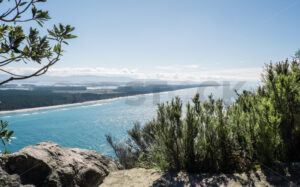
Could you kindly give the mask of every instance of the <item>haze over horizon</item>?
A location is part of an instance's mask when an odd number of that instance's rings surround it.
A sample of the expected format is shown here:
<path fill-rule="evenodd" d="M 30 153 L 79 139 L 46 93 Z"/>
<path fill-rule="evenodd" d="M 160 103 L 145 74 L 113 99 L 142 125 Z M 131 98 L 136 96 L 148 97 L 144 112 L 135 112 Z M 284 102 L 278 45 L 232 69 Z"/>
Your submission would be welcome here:
<path fill-rule="evenodd" d="M 145 1 L 131 0 L 125 1 L 119 0 L 107 1 L 91 0 L 87 3 L 77 0 L 67 0 L 63 1 L 53 0 L 42 6 L 49 10 L 52 20 L 46 23 L 46 28 L 58 22 L 71 24 L 76 27 L 75 33 L 78 37 L 66 50 L 66 54 L 62 57 L 61 62 L 50 69 L 47 75 L 54 76 L 87 75 L 128 77 L 142 79 L 151 79 L 181 81 L 186 80 L 200 81 L 213 80 L 240 80 L 255 81 L 259 80 L 263 65 L 268 62 L 283 60 L 291 56 L 299 48 L 300 38 L 295 37 L 300 32 L 300 27 L 297 23 L 300 16 L 300 1 L 294 0 L 240 1 L 236 0 L 228 1 L 199 1 L 159 0 Z M 31 71 L 31 68 L 16 69 L 12 66 L 14 72 L 19 73 Z"/>

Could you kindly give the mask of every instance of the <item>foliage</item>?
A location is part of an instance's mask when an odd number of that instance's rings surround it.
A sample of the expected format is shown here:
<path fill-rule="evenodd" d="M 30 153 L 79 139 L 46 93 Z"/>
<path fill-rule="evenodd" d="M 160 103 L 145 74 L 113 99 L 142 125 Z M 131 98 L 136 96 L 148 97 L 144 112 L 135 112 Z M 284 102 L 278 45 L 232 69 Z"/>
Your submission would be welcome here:
<path fill-rule="evenodd" d="M 0 14 L 0 71 L 8 76 L 4 80 L 0 80 L 0 85 L 2 85 L 15 80 L 21 80 L 42 75 L 47 72 L 50 67 L 51 66 L 58 62 L 63 53 L 62 46 L 64 44 L 68 44 L 66 40 L 77 37 L 71 34 L 75 29 L 69 25 L 65 26 L 61 24 L 58 26 L 54 25 L 52 29 L 47 29 L 48 34 L 44 36 L 40 34 L 40 29 L 30 27 L 29 31 L 26 33 L 20 23 L 35 21 L 42 29 L 44 22 L 50 20 L 49 12 L 37 8 L 39 3 L 45 3 L 47 0 L 31 0 L 27 1 L 21 0 L 17 0 L 13 1 L 9 0 L 0 0 L 0 6 L 5 7 L 11 7 Z M 16 74 L 16 68 L 11 69 L 8 65 L 14 64 L 20 67 L 20 61 L 25 64 L 36 63 L 40 65 L 38 69 L 31 73 L 27 74 Z M 8 132 L 6 128 L 7 124 L 1 121 L 2 129 L 1 139 L 3 144 L 5 144 L 4 140 L 9 141 L 13 131 Z"/>
<path fill-rule="evenodd" d="M 197 172 L 201 171 L 210 172 L 230 172 L 247 170 L 258 164 L 270 165 L 277 161 L 287 162 L 300 160 L 300 67 L 296 60 L 289 62 L 288 60 L 274 64 L 266 65 L 265 72 L 263 78 L 264 85 L 259 87 L 255 92 L 243 91 L 232 105 L 225 107 L 221 98 L 216 100 L 210 95 L 207 101 L 201 102 L 198 94 L 192 99 L 192 103 L 186 104 L 186 111 L 183 112 L 182 101 L 178 98 L 173 99 L 172 102 L 158 105 L 157 114 L 156 118 L 142 126 L 136 125 L 128 132 L 130 138 L 124 143 L 119 143 L 117 149 L 121 153 L 126 152 L 126 155 L 121 154 L 124 161 L 134 157 L 135 164 L 126 165 L 127 168 L 139 166 L 144 167 L 157 167 L 162 169 L 175 170 L 185 170 L 191 172 Z M 111 141 L 110 145 L 117 145 Z M 120 154 L 116 156 L 120 159 Z"/>
<path fill-rule="evenodd" d="M 119 159 L 119 162 L 126 168 L 132 168 L 134 167 L 137 160 L 138 154 L 137 152 L 134 152 L 130 146 L 132 144 L 118 143 L 113 142 L 112 137 L 108 135 L 106 135 L 106 138 L 111 147 L 115 150 L 115 153 Z"/>
<path fill-rule="evenodd" d="M 7 0 L 1 0 L 0 3 L 1 6 L 5 5 L 10 8 L 6 11 L 0 14 L 0 20 L 2 23 L 0 26 L 0 54 L 2 59 L 0 59 L 0 71 L 1 71 L 9 76 L 9 78 L 0 81 L 0 86 L 11 81 L 27 79 L 32 77 L 39 76 L 47 72 L 50 66 L 51 66 L 58 62 L 63 53 L 62 44 L 68 44 L 66 40 L 77 37 L 71 34 L 75 29 L 69 25 L 63 26 L 65 25 L 59 24 L 58 26 L 54 25 L 52 29 L 47 29 L 48 34 L 43 36 L 40 33 L 39 29 L 31 27 L 28 32 L 25 32 L 22 26 L 16 24 L 20 23 L 36 21 L 42 28 L 44 24 L 44 22 L 50 20 L 50 17 L 48 11 L 40 10 L 37 8 L 37 4 L 46 2 L 46 0 L 33 0 L 29 1 L 17 0 L 13 1 Z M 20 65 L 20 61 L 28 64 L 31 62 L 37 63 L 42 67 L 31 73 L 26 75 L 16 74 L 14 70 L 11 70 L 6 66 L 14 63 Z M 31 8 L 31 14 L 29 12 Z"/>
<path fill-rule="evenodd" d="M 4 149 L 5 151 L 4 152 L 5 154 L 9 152 L 8 151 L 6 148 L 6 144 L 9 143 L 10 143 L 12 137 L 11 137 L 13 133 L 13 131 L 10 131 L 7 129 L 8 123 L 1 120 L 0 121 L 0 139 L 5 149 Z M 1 152 L 1 148 L 0 150 Z"/>

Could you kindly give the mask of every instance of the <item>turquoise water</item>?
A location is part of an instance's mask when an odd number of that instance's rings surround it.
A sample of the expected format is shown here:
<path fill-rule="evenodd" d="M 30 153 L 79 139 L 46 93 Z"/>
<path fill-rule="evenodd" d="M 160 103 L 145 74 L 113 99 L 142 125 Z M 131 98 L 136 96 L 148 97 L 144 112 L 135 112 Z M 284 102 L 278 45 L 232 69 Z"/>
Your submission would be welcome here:
<path fill-rule="evenodd" d="M 123 140 L 126 136 L 126 131 L 132 127 L 135 121 L 142 124 L 155 117 L 157 104 L 163 102 L 170 101 L 172 97 L 178 96 L 186 103 L 198 92 L 201 94 L 203 99 L 212 92 L 215 97 L 221 97 L 228 102 L 233 101 L 235 97 L 234 90 L 234 86 L 221 86 L 219 87 L 207 87 L 187 89 L 161 93 L 144 95 L 125 98 L 120 98 L 112 100 L 105 100 L 90 104 L 84 104 L 76 106 L 66 107 L 19 113 L 0 114 L 0 119 L 9 122 L 9 129 L 15 131 L 14 136 L 16 137 L 8 147 L 9 151 L 14 152 L 26 146 L 35 144 L 39 142 L 51 141 L 67 147 L 75 147 L 94 150 L 106 155 L 113 156 L 113 151 L 107 143 L 105 138 L 105 134 L 110 134 L 118 140 Z M 254 89 L 257 84 L 245 84 L 243 88 Z"/>

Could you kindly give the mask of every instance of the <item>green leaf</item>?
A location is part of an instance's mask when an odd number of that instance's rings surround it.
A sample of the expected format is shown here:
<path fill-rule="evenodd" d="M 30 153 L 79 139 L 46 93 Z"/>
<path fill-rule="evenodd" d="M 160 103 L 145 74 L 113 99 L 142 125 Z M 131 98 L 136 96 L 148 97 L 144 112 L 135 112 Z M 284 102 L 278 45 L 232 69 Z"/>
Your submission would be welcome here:
<path fill-rule="evenodd" d="M 54 25 L 54 29 L 55 33 L 57 33 L 58 35 L 59 31 L 56 25 Z"/>
<path fill-rule="evenodd" d="M 64 26 L 61 24 L 59 24 L 61 34 L 62 33 L 63 33 L 65 29 L 64 30 Z"/>
<path fill-rule="evenodd" d="M 28 46 L 26 45 L 23 50 L 23 53 L 28 54 L 29 50 Z"/>
<path fill-rule="evenodd" d="M 21 2 L 19 5 L 19 7 L 23 6 L 28 3 L 26 2 Z"/>
<path fill-rule="evenodd" d="M 47 30 L 50 35 L 54 37 L 56 37 L 56 34 L 50 30 L 49 29 Z"/>
<path fill-rule="evenodd" d="M 33 3 L 32 14 L 32 16 L 34 19 L 37 12 L 37 10 L 34 4 Z"/>
<path fill-rule="evenodd" d="M 37 20 L 36 21 L 39 25 L 39 26 L 43 27 L 43 23 L 41 21 Z"/>
<path fill-rule="evenodd" d="M 7 137 L 11 137 L 11 135 L 15 132 L 13 131 L 9 131 L 7 135 Z"/>
<path fill-rule="evenodd" d="M 78 37 L 74 35 L 68 35 L 68 39 L 73 39 Z"/>

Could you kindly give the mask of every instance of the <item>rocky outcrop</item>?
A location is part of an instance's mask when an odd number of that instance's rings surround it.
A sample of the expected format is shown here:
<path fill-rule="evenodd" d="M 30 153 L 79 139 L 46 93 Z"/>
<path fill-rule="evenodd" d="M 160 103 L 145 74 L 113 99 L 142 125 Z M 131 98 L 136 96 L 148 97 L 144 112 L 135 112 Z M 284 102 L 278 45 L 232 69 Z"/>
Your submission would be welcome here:
<path fill-rule="evenodd" d="M 279 164 L 277 170 L 265 168 L 246 173 L 226 174 L 190 174 L 182 172 L 165 172 L 154 169 L 148 169 L 136 168 L 128 170 L 119 170 L 123 168 L 117 162 L 94 151 L 75 148 L 64 148 L 54 143 L 48 142 L 27 147 L 13 154 L 0 156 L 0 187 L 17 187 L 21 186 L 32 187 L 94 187 L 98 186 L 109 187 L 114 186 L 118 187 L 123 186 L 125 187 L 130 186 L 300 186 L 300 163 Z"/>
<path fill-rule="evenodd" d="M 29 146 L 15 153 L 7 155 L 2 155 L 0 158 L 0 186 L 23 186 L 21 185 L 32 186 L 59 187 L 61 186 L 68 187 L 78 186 L 83 187 L 88 187 L 99 186 L 107 175 L 111 172 L 121 169 L 121 165 L 111 159 L 93 151 L 75 148 L 64 148 L 52 142 L 46 142 L 44 143 L 40 143 L 35 146 Z"/>

